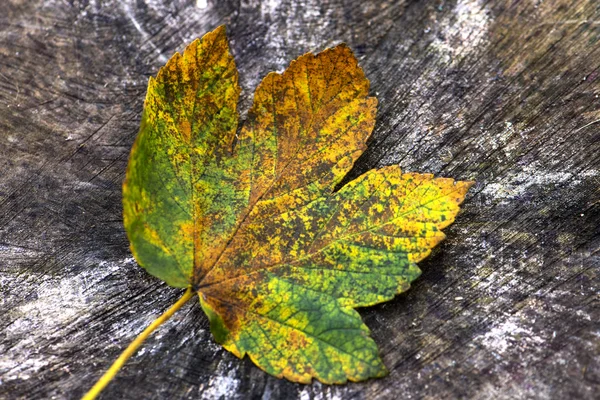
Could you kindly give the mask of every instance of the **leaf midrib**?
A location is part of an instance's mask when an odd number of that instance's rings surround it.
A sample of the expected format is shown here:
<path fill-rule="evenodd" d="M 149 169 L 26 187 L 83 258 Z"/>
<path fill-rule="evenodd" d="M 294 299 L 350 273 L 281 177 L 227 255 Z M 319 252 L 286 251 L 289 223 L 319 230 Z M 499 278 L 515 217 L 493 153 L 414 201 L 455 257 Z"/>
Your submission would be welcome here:
<path fill-rule="evenodd" d="M 270 270 L 295 264 L 305 260 L 325 250 L 334 244 L 362 234 L 371 232 L 376 229 L 392 223 L 398 219 L 402 218 L 405 215 L 415 210 L 418 207 L 416 207 L 401 214 L 392 220 L 383 224 L 376 225 L 366 230 L 361 231 L 333 240 L 326 245 L 311 253 L 308 253 L 294 260 L 286 262 L 280 262 L 262 267 L 249 272 L 208 284 L 203 286 L 199 285 L 199 290 L 235 280 L 267 270 Z M 420 207 L 448 196 L 459 191 L 458 189 L 419 205 Z"/>

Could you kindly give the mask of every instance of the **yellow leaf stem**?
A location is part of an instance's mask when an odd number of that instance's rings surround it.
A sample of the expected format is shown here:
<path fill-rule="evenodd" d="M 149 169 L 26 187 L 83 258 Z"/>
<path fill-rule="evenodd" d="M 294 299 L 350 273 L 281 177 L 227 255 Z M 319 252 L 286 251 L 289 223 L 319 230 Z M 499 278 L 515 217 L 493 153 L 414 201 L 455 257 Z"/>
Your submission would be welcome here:
<path fill-rule="evenodd" d="M 166 321 L 190 299 L 193 297 L 192 287 L 189 287 L 184 294 L 178 301 L 159 317 L 155 320 L 142 332 L 135 339 L 121 354 L 111 366 L 88 392 L 83 396 L 82 400 L 91 400 L 95 399 L 117 374 L 127 360 L 131 357 L 150 334 Z"/>

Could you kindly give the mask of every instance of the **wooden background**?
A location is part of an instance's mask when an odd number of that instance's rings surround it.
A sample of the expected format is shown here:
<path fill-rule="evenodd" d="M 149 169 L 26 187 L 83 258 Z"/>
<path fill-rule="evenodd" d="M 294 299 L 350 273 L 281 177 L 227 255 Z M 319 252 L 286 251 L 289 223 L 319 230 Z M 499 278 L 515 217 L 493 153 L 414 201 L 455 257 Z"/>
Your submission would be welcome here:
<path fill-rule="evenodd" d="M 145 343 L 105 392 L 104 399 L 396 399 L 400 398 L 553 399 L 598 398 L 600 391 L 600 252 L 600 7 L 595 0 L 445 0 L 425 1 L 312 0 L 178 1 L 166 4 L 159 0 L 1 0 L 0 5 L 0 399 L 77 398 L 85 392 L 139 331 L 182 295 L 146 274 L 132 259 L 122 225 L 120 192 L 128 154 L 138 129 L 147 81 L 176 50 L 225 22 L 244 88 L 240 108 L 247 111 L 260 78 L 272 70 L 282 70 L 297 56 L 345 41 L 356 52 L 379 100 L 378 121 L 368 150 L 357 164 L 353 176 L 377 166 L 399 163 L 403 169 L 477 181 L 456 223 L 447 232 L 449 237 L 422 266 L 424 273 L 409 292 L 385 304 L 360 310 L 392 374 L 383 379 L 341 386 L 299 385 L 269 377 L 247 360 L 239 360 L 214 344 L 200 306 L 192 301 Z"/>

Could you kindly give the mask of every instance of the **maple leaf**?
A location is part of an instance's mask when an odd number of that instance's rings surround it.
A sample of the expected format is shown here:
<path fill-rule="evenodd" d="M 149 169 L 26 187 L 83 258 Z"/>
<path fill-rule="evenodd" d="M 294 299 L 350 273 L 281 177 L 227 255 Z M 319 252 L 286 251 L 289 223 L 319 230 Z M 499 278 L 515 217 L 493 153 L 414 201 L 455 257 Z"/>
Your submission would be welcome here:
<path fill-rule="evenodd" d="M 293 61 L 284 73 L 269 73 L 256 90 L 248 119 L 238 135 L 238 73 L 228 45 L 223 25 L 190 44 L 181 55 L 176 53 L 149 83 L 140 132 L 132 149 L 123 190 L 124 222 L 134 257 L 147 271 L 172 286 L 190 288 L 182 301 L 197 293 L 216 341 L 240 358 L 247 354 L 255 364 L 272 375 L 307 384 L 313 377 L 325 383 L 339 383 L 383 376 L 387 372 L 368 330 L 354 308 L 381 303 L 406 290 L 421 273 L 417 265 L 445 237 L 441 230 L 453 222 L 471 182 L 460 182 L 427 174 L 403 173 L 397 165 L 372 170 L 334 191 L 364 149 L 374 126 L 377 100 L 368 96 L 369 83 L 352 52 L 344 43 L 315 55 L 308 53 Z"/>

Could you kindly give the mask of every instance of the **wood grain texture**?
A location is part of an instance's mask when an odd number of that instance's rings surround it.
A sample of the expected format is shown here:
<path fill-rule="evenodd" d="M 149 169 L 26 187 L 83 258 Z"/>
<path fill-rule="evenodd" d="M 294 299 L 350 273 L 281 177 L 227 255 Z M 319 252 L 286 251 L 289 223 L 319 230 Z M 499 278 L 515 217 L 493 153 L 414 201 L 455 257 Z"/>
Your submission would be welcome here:
<path fill-rule="evenodd" d="M 343 399 L 400 398 L 548 399 L 595 398 L 600 391 L 600 308 L 598 303 L 600 252 L 600 10 L 594 0 L 463 0 L 427 2 L 326 0 L 276 1 L 188 1 L 133 1 L 7 0 L 0 7 L 0 398 L 79 398 L 136 335 L 182 294 L 146 274 L 132 259 L 122 225 L 121 188 L 128 154 L 138 129 L 147 81 L 176 50 L 225 22 L 240 75 L 242 113 L 249 108 L 258 81 L 271 70 L 282 71 L 292 59 L 308 51 L 316 52 L 344 41 L 355 51 L 379 101 L 378 120 L 368 149 L 351 173 L 352 177 L 374 167 L 399 163 L 404 170 L 477 180 L 456 223 L 447 230 L 448 238 L 421 267 L 424 272 L 410 291 L 385 304 L 360 310 L 391 372 L 386 378 L 341 386 L 295 384 L 266 375 L 247 360 L 240 361 L 214 343 L 199 305 L 191 302 L 149 340 L 107 389 L 104 398 Z"/>

